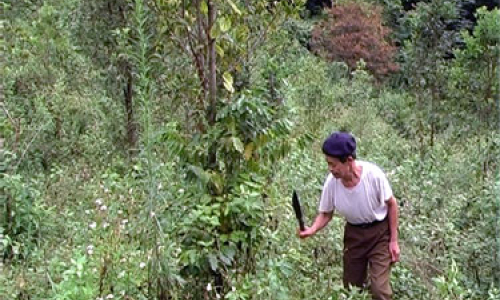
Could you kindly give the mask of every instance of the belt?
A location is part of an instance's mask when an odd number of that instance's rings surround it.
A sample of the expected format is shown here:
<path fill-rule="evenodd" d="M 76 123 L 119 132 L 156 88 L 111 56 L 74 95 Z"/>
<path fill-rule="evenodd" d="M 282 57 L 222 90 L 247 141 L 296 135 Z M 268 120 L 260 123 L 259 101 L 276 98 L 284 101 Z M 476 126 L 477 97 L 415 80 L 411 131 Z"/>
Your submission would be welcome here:
<path fill-rule="evenodd" d="M 348 222 L 346 223 L 349 224 L 351 226 L 352 226 L 360 228 L 367 228 L 371 227 L 375 225 L 383 222 L 386 221 L 387 217 L 386 217 L 382 220 L 376 220 L 372 222 L 368 223 L 353 224 Z"/>

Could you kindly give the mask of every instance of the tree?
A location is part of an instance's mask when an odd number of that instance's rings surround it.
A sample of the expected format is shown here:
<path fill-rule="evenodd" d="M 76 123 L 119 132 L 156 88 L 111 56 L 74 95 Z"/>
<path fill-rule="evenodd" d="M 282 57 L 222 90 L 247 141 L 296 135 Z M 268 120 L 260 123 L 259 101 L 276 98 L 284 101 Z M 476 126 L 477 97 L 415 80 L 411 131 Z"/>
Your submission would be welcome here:
<path fill-rule="evenodd" d="M 408 13 L 404 21 L 410 30 L 410 39 L 406 41 L 402 53 L 403 60 L 402 67 L 403 74 L 405 74 L 408 85 L 413 92 L 416 100 L 417 125 L 416 132 L 419 140 L 421 155 L 425 155 L 425 147 L 434 145 L 436 133 L 445 126 L 441 113 L 445 113 L 444 108 L 441 102 L 446 99 L 448 74 L 447 68 L 448 62 L 446 58 L 452 50 L 453 43 L 456 38 L 456 32 L 448 30 L 448 24 L 455 22 L 457 15 L 455 2 L 444 0 L 434 0 L 428 3 L 419 2 L 414 10 Z M 428 141 L 424 140 L 428 134 Z"/>
<path fill-rule="evenodd" d="M 139 127 L 136 118 L 136 104 L 134 100 L 134 76 L 135 68 L 132 63 L 124 53 L 126 45 L 120 40 L 121 36 L 119 33 L 125 29 L 130 24 L 129 16 L 133 11 L 134 8 L 130 1 L 124 0 L 113 0 L 109 1 L 101 0 L 94 0 L 90 1 L 82 1 L 79 5 L 80 13 L 76 17 L 75 35 L 78 39 L 84 52 L 91 57 L 96 66 L 105 70 L 107 84 L 106 89 L 107 94 L 123 107 L 124 122 L 116 125 L 124 128 L 125 134 L 124 138 L 130 150 L 135 148 L 139 133 Z"/>
<path fill-rule="evenodd" d="M 498 63 L 498 58 L 500 55 L 500 13 L 498 8 L 488 12 L 484 6 L 476 12 L 477 23 L 471 35 L 468 31 L 462 31 L 462 37 L 465 44 L 464 49 L 457 49 L 454 53 L 456 58 L 452 66 L 451 73 L 450 89 L 454 92 L 455 101 L 465 112 L 472 112 L 472 116 L 480 122 L 473 122 L 475 130 L 475 134 L 479 137 L 489 131 L 498 129 L 498 114 L 495 102 L 495 97 L 499 92 L 499 83 L 497 77 L 499 68 Z M 490 141 L 486 133 L 485 147 L 485 151 L 480 151 L 480 153 L 485 153 L 483 169 L 483 174 L 486 176 L 490 169 L 489 165 L 496 159 L 491 154 L 489 148 L 491 148 Z M 479 140 L 479 148 L 483 144 Z"/>
<path fill-rule="evenodd" d="M 283 1 L 270 8 L 267 1 L 196 0 L 190 1 L 158 1 L 151 2 L 148 6 L 155 18 L 154 43 L 150 48 L 153 57 L 160 57 L 166 70 L 171 70 L 177 62 L 183 66 L 182 75 L 197 80 L 179 84 L 191 85 L 189 93 L 183 97 L 186 112 L 185 118 L 172 116 L 171 120 L 180 120 L 184 127 L 174 126 L 168 130 L 161 130 L 164 140 L 180 151 L 180 159 L 192 183 L 201 185 L 198 201 L 188 204 L 191 215 L 184 219 L 179 234 L 184 235 L 183 246 L 188 250 L 183 260 L 186 277 L 193 278 L 193 284 L 198 284 L 201 278 L 213 278 L 218 293 L 223 294 L 227 289 L 225 276 L 229 268 L 240 268 L 244 273 L 252 270 L 253 252 L 263 238 L 257 227 L 266 216 L 262 204 L 268 168 L 286 153 L 294 139 L 287 139 L 291 124 L 280 113 L 280 108 L 269 102 L 250 81 L 251 70 L 259 48 L 279 23 L 288 16 L 296 15 L 300 1 Z M 201 287 L 192 292 L 201 297 L 203 291 Z M 183 57 L 182 61 L 174 61 L 175 56 Z M 191 232 L 185 232 L 184 228 L 191 228 Z"/>
<path fill-rule="evenodd" d="M 346 4 L 333 7 L 328 13 L 328 19 L 318 24 L 313 30 L 311 44 L 312 52 L 325 58 L 330 61 L 341 61 L 346 63 L 351 69 L 355 69 L 358 62 L 362 59 L 366 64 L 366 68 L 376 76 L 380 78 L 396 71 L 398 68 L 393 59 L 396 49 L 387 38 L 391 31 L 382 24 L 381 12 L 381 8 L 376 6 L 365 6 L 358 4 Z"/>

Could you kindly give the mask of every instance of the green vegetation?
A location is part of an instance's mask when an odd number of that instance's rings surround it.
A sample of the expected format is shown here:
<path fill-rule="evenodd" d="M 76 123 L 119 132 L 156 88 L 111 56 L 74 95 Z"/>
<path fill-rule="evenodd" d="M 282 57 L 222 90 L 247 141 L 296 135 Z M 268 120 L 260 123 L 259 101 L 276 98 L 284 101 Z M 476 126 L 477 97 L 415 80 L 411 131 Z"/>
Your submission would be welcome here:
<path fill-rule="evenodd" d="M 387 172 L 400 206 L 401 262 L 394 266 L 392 281 L 396 299 L 500 300 L 500 180 L 497 166 L 500 156 L 499 109 L 500 10 L 479 9 L 473 31 L 454 32 L 446 25 L 458 18 L 453 1 L 435 0 L 419 4 L 409 13 L 390 1 L 341 1 L 346 5 L 355 4 L 385 14 L 359 26 L 360 34 L 344 35 L 355 26 L 340 27 L 326 14 L 309 20 L 300 17 L 304 1 L 170 0 L 26 0 L 1 1 L 0 38 L 0 158 L 0 299 L 92 300 L 97 299 L 370 299 L 363 291 L 346 291 L 342 286 L 342 218 L 336 218 L 317 236 L 303 242 L 296 237 L 297 224 L 291 208 L 292 189 L 299 192 L 308 224 L 315 215 L 322 184 L 328 171 L 319 145 L 332 130 L 349 129 L 359 143 L 358 158 L 375 162 Z M 372 32 L 384 19 L 402 44 L 397 50 L 398 67 L 379 69 L 359 58 L 377 55 L 363 52 L 347 61 L 326 61 L 307 50 L 313 32 L 333 40 Z M 370 41 L 387 50 L 390 41 Z M 389 38 L 385 28 L 379 39 Z"/>

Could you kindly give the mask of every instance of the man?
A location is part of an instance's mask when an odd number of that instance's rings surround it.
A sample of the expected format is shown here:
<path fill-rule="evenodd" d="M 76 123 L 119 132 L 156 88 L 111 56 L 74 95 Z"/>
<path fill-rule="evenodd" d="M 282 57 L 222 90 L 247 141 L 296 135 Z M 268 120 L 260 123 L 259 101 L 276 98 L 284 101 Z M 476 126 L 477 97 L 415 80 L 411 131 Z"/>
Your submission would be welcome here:
<path fill-rule="evenodd" d="M 298 232 L 301 239 L 313 235 L 327 225 L 331 219 L 335 210 L 345 217 L 347 222 L 344 233 L 344 251 L 343 260 L 344 264 L 343 281 L 346 287 L 352 286 L 363 287 L 367 278 L 368 272 L 373 299 L 380 300 L 390 300 L 392 295 L 390 283 L 390 271 L 392 263 L 399 261 L 400 251 L 398 243 L 398 211 L 397 204 L 388 181 L 382 170 L 373 163 L 356 160 L 356 142 L 353 136 L 345 132 L 335 132 L 326 139 L 322 147 L 330 173 L 325 181 L 319 205 L 319 213 L 312 226 Z"/>

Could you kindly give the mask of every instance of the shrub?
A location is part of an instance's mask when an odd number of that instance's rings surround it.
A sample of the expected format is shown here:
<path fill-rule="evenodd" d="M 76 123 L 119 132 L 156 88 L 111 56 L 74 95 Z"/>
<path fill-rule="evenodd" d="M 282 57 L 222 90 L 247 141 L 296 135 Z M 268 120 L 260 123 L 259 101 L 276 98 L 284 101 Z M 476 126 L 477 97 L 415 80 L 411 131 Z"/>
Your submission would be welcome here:
<path fill-rule="evenodd" d="M 328 18 L 316 26 L 312 31 L 311 49 L 314 53 L 330 61 L 344 61 L 351 69 L 355 69 L 356 65 L 361 60 L 366 61 L 366 68 L 376 76 L 381 77 L 398 70 L 398 66 L 393 61 L 393 57 L 396 51 L 396 47 L 392 45 L 388 38 L 390 30 L 382 24 L 381 8 L 376 6 L 362 6 L 358 4 L 348 4 L 335 7 L 328 12 Z"/>

